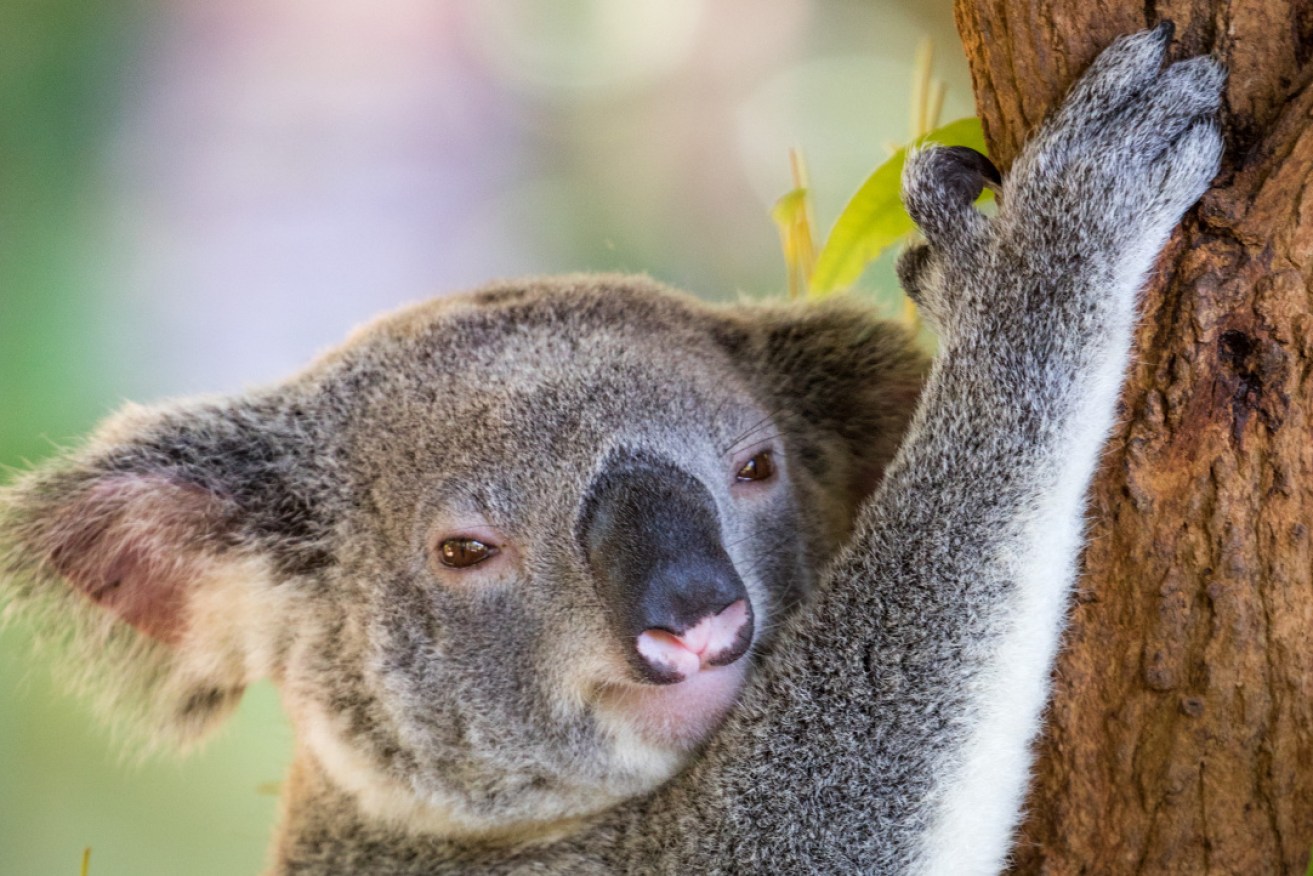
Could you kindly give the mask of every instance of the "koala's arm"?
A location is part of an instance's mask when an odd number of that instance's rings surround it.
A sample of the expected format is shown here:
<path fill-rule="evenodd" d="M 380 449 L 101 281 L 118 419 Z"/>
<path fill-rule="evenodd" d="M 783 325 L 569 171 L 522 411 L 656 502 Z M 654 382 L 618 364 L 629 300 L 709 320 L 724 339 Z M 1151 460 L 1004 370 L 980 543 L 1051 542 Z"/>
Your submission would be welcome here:
<path fill-rule="evenodd" d="M 1134 322 L 1136 293 L 1181 214 L 1201 196 L 1218 165 L 1222 145 L 1214 118 L 1224 73 L 1207 57 L 1161 67 L 1170 27 L 1121 39 L 1102 55 L 1020 156 L 1004 185 L 998 215 L 988 219 L 971 205 L 993 167 L 970 151 L 935 148 L 912 156 L 904 178 L 905 201 L 928 241 L 903 259 L 902 278 L 940 330 L 941 348 L 906 440 L 818 597 L 784 632 L 737 712 L 695 767 L 620 824 L 628 864 L 661 872 L 995 872 L 1005 861 L 1027 779 L 1030 740 L 1037 729 L 1081 541 L 1083 497 L 1111 423 Z"/>

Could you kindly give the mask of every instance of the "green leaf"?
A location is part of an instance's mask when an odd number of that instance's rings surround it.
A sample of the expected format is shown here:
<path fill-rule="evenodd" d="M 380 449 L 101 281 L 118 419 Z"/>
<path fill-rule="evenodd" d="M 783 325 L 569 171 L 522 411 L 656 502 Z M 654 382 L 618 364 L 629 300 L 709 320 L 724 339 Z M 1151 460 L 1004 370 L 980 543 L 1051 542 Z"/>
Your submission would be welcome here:
<path fill-rule="evenodd" d="M 772 217 L 781 228 L 790 228 L 795 225 L 804 214 L 807 207 L 808 190 L 804 188 L 795 188 L 779 198 L 772 209 Z"/>
<path fill-rule="evenodd" d="M 909 147 L 903 147 L 877 168 L 851 198 L 836 221 L 815 263 L 809 289 L 812 296 L 823 296 L 850 287 L 858 280 L 865 268 L 889 247 L 901 240 L 915 228 L 914 224 L 903 208 L 899 195 L 901 175 Z M 966 146 L 985 152 L 982 128 L 978 118 L 970 117 L 951 122 L 914 141 L 912 147 L 930 143 L 952 146 Z"/>
<path fill-rule="evenodd" d="M 807 292 L 815 258 L 811 216 L 811 201 L 808 189 L 800 187 L 792 190 L 780 198 L 772 209 L 772 216 L 778 227 L 788 275 L 790 299 L 796 298 Z"/>

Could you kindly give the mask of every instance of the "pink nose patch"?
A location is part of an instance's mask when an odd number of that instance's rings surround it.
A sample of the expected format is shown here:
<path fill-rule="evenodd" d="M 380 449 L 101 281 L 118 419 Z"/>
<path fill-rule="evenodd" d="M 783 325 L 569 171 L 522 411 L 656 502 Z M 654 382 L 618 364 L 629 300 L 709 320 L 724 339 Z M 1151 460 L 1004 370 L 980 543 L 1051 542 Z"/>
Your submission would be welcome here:
<path fill-rule="evenodd" d="M 707 616 L 681 634 L 675 634 L 663 629 L 649 629 L 640 634 L 637 641 L 637 650 L 646 662 L 656 670 L 676 674 L 682 679 L 688 679 L 709 665 L 716 665 L 716 660 L 734 649 L 747 619 L 748 611 L 746 601 L 739 599 L 717 614 Z"/>

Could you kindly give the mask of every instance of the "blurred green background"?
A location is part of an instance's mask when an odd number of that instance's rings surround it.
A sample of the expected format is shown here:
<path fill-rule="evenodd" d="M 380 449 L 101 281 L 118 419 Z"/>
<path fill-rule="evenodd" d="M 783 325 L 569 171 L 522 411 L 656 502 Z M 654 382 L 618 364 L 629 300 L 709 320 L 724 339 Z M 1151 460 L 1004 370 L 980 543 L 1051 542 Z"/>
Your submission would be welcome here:
<path fill-rule="evenodd" d="M 397 0 L 387 4 L 325 5 L 304 0 L 94 4 L 65 0 L 14 0 L 0 7 L 0 465 L 24 469 L 71 443 L 123 400 L 236 389 L 279 378 L 373 312 L 501 276 L 574 270 L 640 271 L 711 298 L 779 294 L 786 280 L 770 204 L 791 187 L 787 149 L 800 146 L 808 159 L 820 233 L 891 145 L 906 141 L 915 49 L 924 36 L 937 45 L 936 74 L 948 84 L 944 120 L 971 114 L 969 82 L 952 27 L 950 1 L 663 0 L 570 2 Z M 291 737 L 272 687 L 256 687 L 221 737 L 187 760 L 131 764 L 84 707 L 56 691 L 19 623 L 0 632 L 0 874 L 75 874 L 88 845 L 93 876 L 258 873 L 276 816 L 277 784 L 290 755 Z M 896 309 L 896 288 L 887 260 L 866 274 L 862 292 Z"/>

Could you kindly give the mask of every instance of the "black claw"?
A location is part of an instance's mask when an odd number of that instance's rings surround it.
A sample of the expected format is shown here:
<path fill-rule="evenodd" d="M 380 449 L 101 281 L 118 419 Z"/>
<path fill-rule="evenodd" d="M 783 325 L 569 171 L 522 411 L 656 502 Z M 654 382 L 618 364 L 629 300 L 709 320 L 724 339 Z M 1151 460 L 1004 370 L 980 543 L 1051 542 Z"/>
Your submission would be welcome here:
<path fill-rule="evenodd" d="M 1170 43 L 1175 33 L 1175 25 L 1173 21 L 1169 19 L 1164 19 L 1154 28 L 1154 32 L 1164 44 Z"/>
<path fill-rule="evenodd" d="M 944 147 L 942 154 L 943 162 L 940 169 L 939 182 L 951 192 L 956 199 L 969 203 L 974 202 L 986 186 L 997 187 L 1001 185 L 1002 177 L 996 166 L 982 153 L 965 146 Z"/>

